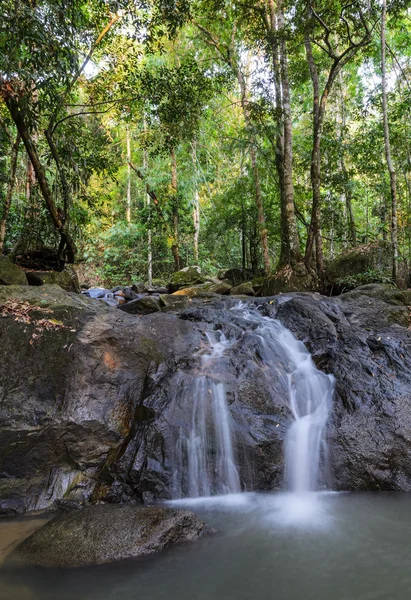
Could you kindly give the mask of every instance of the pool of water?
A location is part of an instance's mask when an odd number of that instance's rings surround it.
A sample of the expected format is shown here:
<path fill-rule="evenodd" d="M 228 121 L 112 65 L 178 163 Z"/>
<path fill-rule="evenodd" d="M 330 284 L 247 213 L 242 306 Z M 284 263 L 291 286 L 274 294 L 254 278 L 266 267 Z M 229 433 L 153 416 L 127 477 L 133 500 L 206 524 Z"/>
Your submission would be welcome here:
<path fill-rule="evenodd" d="M 0 600 L 282 600 L 404 600 L 411 597 L 411 495 L 398 493 L 376 494 L 313 494 L 299 498 L 285 494 L 246 494 L 195 501 L 177 501 L 176 506 L 191 508 L 218 532 L 195 543 L 178 546 L 152 557 L 91 568 L 68 569 L 13 568 L 6 563 L 0 568 Z M 0 521 L 0 539 L 5 531 Z"/>

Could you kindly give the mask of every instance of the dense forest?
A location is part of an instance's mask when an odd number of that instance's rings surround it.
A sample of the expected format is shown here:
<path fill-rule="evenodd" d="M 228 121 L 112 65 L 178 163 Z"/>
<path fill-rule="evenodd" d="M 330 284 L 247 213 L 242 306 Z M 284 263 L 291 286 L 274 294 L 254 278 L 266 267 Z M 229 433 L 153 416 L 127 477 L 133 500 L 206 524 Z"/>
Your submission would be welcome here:
<path fill-rule="evenodd" d="M 299 270 L 316 277 L 321 288 L 327 263 L 351 248 L 380 241 L 386 242 L 392 254 L 391 280 L 396 281 L 399 271 L 411 258 L 411 14 L 407 0 L 312 1 L 250 0 L 231 2 L 224 0 L 148 0 L 2 0 L 0 31 L 0 251 L 15 257 L 32 255 L 53 256 L 55 269 L 74 262 L 89 284 L 119 285 L 136 280 L 163 279 L 186 265 L 195 264 L 211 275 L 223 268 L 240 267 L 255 276 Z"/>

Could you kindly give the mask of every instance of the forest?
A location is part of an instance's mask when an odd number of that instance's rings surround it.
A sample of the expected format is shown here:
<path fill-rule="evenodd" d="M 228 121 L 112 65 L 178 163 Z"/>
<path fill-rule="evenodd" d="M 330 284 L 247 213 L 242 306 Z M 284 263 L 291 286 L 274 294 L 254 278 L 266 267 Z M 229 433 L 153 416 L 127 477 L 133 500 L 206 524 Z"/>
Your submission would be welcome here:
<path fill-rule="evenodd" d="M 411 257 L 411 12 L 407 0 L 342 2 L 330 0 L 288 2 L 281 0 L 174 0 L 2 0 L 0 35 L 0 250 L 30 268 L 34 256 L 41 256 L 42 267 L 60 269 L 67 263 L 75 263 L 85 282 L 110 286 L 140 280 L 165 280 L 173 272 L 193 263 L 212 275 L 225 268 L 239 267 L 254 277 L 299 272 L 315 279 L 318 289 L 323 288 L 327 263 L 353 248 L 384 241 L 389 249 L 392 266 L 385 280 L 395 282 Z M 368 280 L 378 280 L 379 274 L 370 270 Z"/>

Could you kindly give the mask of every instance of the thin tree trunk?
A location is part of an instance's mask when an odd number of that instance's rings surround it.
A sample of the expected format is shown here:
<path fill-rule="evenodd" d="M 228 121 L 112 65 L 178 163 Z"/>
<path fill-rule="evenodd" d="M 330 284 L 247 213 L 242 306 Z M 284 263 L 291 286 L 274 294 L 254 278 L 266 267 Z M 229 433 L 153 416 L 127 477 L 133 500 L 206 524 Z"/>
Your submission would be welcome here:
<path fill-rule="evenodd" d="M 293 168 L 292 125 L 290 92 L 288 72 L 288 60 L 286 44 L 284 33 L 285 25 L 283 4 L 281 0 L 277 1 L 277 17 L 278 31 L 280 35 L 279 51 L 283 117 L 283 193 L 281 196 L 283 204 L 281 213 L 282 217 L 282 238 L 280 259 L 279 264 L 283 266 L 288 264 L 293 265 L 301 261 L 301 254 L 298 235 L 294 203 Z"/>
<path fill-rule="evenodd" d="M 131 159 L 131 152 L 130 135 L 129 126 L 127 126 L 126 131 L 127 160 L 127 197 L 126 218 L 127 222 L 131 224 L 131 165 L 130 167 Z"/>
<path fill-rule="evenodd" d="M 145 186 L 147 207 L 148 207 L 148 220 L 147 243 L 147 271 L 148 285 L 151 286 L 152 284 L 152 242 L 151 219 L 150 209 L 151 199 L 147 183 Z M 147 150 L 148 149 L 144 148 L 143 155 L 143 165 L 146 172 L 148 165 L 148 159 Z M 146 124 L 144 120 L 144 130 Z"/>
<path fill-rule="evenodd" d="M 320 207 L 321 201 L 321 173 L 320 169 L 321 163 L 321 155 L 320 153 L 323 117 L 321 113 L 320 102 L 319 80 L 317 69 L 312 52 L 311 42 L 307 34 L 305 41 L 306 52 L 313 88 L 313 141 L 310 172 L 311 176 L 312 194 L 312 211 L 311 222 L 307 242 L 305 260 L 308 267 L 312 257 L 314 242 L 315 244 L 315 252 L 317 273 L 320 279 L 321 284 L 323 284 L 324 270 L 321 228 L 321 211 Z M 321 99 L 321 103 L 323 102 L 324 94 Z M 325 97 L 324 108 L 325 111 Z"/>
<path fill-rule="evenodd" d="M 344 152 L 344 135 L 346 123 L 345 114 L 345 110 L 343 92 L 343 82 L 342 73 L 340 70 L 339 77 L 339 85 L 340 95 L 339 102 L 340 124 L 340 154 L 339 165 L 344 183 L 344 189 L 343 198 L 346 210 L 345 219 L 347 219 L 348 225 L 350 243 L 353 248 L 357 245 L 357 240 L 355 222 L 352 206 L 352 197 L 351 188 L 349 184 L 347 170 L 345 165 Z"/>
<path fill-rule="evenodd" d="M 172 201 L 173 235 L 173 240 L 171 249 L 174 258 L 175 268 L 178 272 L 182 267 L 182 262 L 179 251 L 179 222 L 178 199 L 177 165 L 176 160 L 175 149 L 172 147 L 171 154 L 171 177 Z"/>
<path fill-rule="evenodd" d="M 18 154 L 20 142 L 20 136 L 18 133 L 12 147 L 10 167 L 10 171 L 7 188 L 2 218 L 0 222 L 0 255 L 3 251 L 6 232 L 7 222 L 11 204 L 13 192 L 15 184 Z"/>
<path fill-rule="evenodd" d="M 199 200 L 199 196 L 197 178 L 196 176 L 197 172 L 197 163 L 196 144 L 196 140 L 193 140 L 192 145 L 192 153 L 193 167 L 195 179 L 194 201 L 193 208 L 194 237 L 193 244 L 194 248 L 194 260 L 197 264 L 199 260 L 199 245 L 200 223 Z"/>
<path fill-rule="evenodd" d="M 65 229 L 63 222 L 61 220 L 54 202 L 51 190 L 48 183 L 43 166 L 41 163 L 36 146 L 26 126 L 22 115 L 17 103 L 10 95 L 4 98 L 9 111 L 23 142 L 33 167 L 43 197 L 48 209 L 56 230 L 60 233 L 61 239 L 67 246 L 67 262 L 72 263 L 74 262 L 76 251 L 76 247 L 70 235 Z"/>
<path fill-rule="evenodd" d="M 386 53 L 386 25 L 387 17 L 386 0 L 383 0 L 382 6 L 381 25 L 381 60 L 382 82 L 382 95 L 383 123 L 385 150 L 386 159 L 390 180 L 391 206 L 391 239 L 393 252 L 392 271 L 392 276 L 395 283 L 398 284 L 398 241 L 397 218 L 397 195 L 396 174 L 392 159 L 391 150 L 388 118 L 387 95 Z"/>

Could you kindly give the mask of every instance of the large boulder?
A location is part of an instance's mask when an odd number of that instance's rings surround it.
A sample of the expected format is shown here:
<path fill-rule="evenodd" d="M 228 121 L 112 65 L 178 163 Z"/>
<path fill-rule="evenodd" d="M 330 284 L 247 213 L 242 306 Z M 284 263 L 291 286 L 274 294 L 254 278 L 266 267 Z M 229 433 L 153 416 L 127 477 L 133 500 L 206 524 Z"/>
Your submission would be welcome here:
<path fill-rule="evenodd" d="M 151 296 L 146 296 L 139 298 L 118 306 L 119 309 L 129 314 L 138 314 L 143 315 L 153 313 L 159 311 L 161 307 L 159 298 Z"/>
<path fill-rule="evenodd" d="M 356 247 L 352 249 L 328 263 L 326 270 L 326 282 L 332 293 L 340 293 L 365 284 L 376 283 L 389 283 L 392 279 L 392 273 L 393 255 L 392 244 L 382 241 Z M 408 286 L 408 271 L 406 263 L 399 261 L 399 276 L 398 287 L 403 288 Z"/>
<path fill-rule="evenodd" d="M 12 514 L 51 507 L 55 500 L 62 499 L 83 503 L 93 498 L 127 499 L 127 488 L 133 498 L 142 499 L 138 485 L 116 487 L 119 480 L 126 479 L 131 459 L 125 459 L 128 448 L 135 458 L 135 445 L 154 417 L 155 400 L 146 408 L 144 403 L 161 384 L 162 379 L 198 348 L 200 335 L 192 326 L 173 315 L 161 314 L 144 316 L 138 319 L 81 295 L 67 293 L 58 286 L 44 285 L 40 287 L 22 286 L 0 287 L 0 335 L 1 341 L 0 386 L 0 514 Z"/>
<path fill-rule="evenodd" d="M 193 541 L 211 531 L 196 515 L 186 510 L 178 510 L 170 508 L 114 505 L 101 505 L 62 513 L 39 529 L 19 545 L 9 559 L 44 567 L 76 567 L 100 564 L 125 559 L 140 557 L 158 552 L 169 546 L 177 543 Z"/>
<path fill-rule="evenodd" d="M 26 274 L 29 285 L 38 286 L 46 284 L 53 284 L 58 285 L 63 289 L 69 292 L 80 293 L 80 286 L 77 274 L 74 268 L 67 265 L 63 271 L 27 271 Z"/>
<path fill-rule="evenodd" d="M 17 266 L 6 256 L 0 255 L 0 285 L 28 285 L 27 277 L 24 271 Z"/>
<path fill-rule="evenodd" d="M 205 283 L 205 279 L 198 269 L 197 267 L 187 267 L 183 269 L 174 273 L 171 278 L 169 285 L 170 294 L 184 288 L 191 287 L 195 285 Z"/>
<path fill-rule="evenodd" d="M 51 507 L 57 499 L 75 503 L 145 501 L 171 497 L 176 473 L 175 455 L 181 429 L 191 431 L 193 399 L 198 398 L 199 378 L 204 376 L 203 352 L 211 352 L 209 340 L 224 333 L 229 342 L 224 353 L 216 355 L 208 385 L 224 383 L 232 427 L 234 451 L 243 490 L 271 490 L 283 487 L 283 445 L 292 420 L 284 357 L 266 352 L 266 341 L 237 310 L 238 300 L 230 297 L 191 298 L 175 296 L 161 297 L 162 304 L 175 298 L 187 308 L 171 306 L 163 311 L 137 318 L 87 298 L 47 285 L 41 287 L 11 286 L 0 288 L 0 328 L 1 344 L 0 379 L 0 513 L 9 514 Z M 336 297 L 324 297 L 317 293 L 290 293 L 267 299 L 248 298 L 248 304 L 259 307 L 264 316 L 277 318 L 307 345 L 318 367 L 336 377 L 336 394 L 327 430 L 329 469 L 323 472 L 327 486 L 345 490 L 411 490 L 411 342 L 410 319 L 411 291 L 400 291 L 388 285 L 369 285 Z M 206 418 L 204 425 L 206 433 L 211 429 Z"/>

